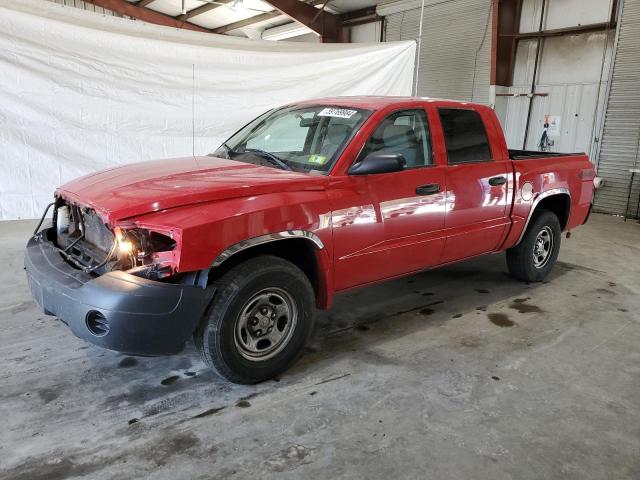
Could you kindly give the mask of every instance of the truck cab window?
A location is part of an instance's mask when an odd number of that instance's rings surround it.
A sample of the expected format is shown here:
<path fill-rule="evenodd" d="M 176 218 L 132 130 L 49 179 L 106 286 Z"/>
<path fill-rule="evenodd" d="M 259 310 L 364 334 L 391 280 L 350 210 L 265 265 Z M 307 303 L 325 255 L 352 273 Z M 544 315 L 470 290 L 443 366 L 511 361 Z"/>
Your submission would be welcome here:
<path fill-rule="evenodd" d="M 223 143 L 212 155 L 238 161 L 306 172 L 311 170 L 327 175 L 351 137 L 355 134 L 370 114 L 369 110 L 357 108 L 345 108 L 323 105 L 302 105 L 284 107 L 266 113 L 244 127 Z"/>
<path fill-rule="evenodd" d="M 465 109 L 443 109 L 439 109 L 439 114 L 443 129 L 449 164 L 454 164 L 471 162 L 488 161 L 493 160 L 485 127 L 481 117 L 476 111 Z"/>
<path fill-rule="evenodd" d="M 421 109 L 397 111 L 384 119 L 368 140 L 359 158 L 361 160 L 368 155 L 375 152 L 394 154 L 402 154 L 406 161 L 406 168 L 424 167 L 432 164 L 432 155 L 431 140 L 425 112 Z"/>
<path fill-rule="evenodd" d="M 305 142 L 310 127 L 300 125 L 300 119 L 292 115 L 288 116 L 284 115 L 278 117 L 270 124 L 268 129 L 262 134 L 255 135 L 246 142 L 246 148 L 260 149 L 271 152 L 294 151 L 300 152 L 304 150 Z"/>

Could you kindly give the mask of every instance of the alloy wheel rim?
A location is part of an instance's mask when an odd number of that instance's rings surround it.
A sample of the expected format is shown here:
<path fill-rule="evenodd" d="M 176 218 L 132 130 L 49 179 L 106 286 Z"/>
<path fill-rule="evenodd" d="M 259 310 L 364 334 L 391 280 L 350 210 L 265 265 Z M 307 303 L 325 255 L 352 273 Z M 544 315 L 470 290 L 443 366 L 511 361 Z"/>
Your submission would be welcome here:
<path fill-rule="evenodd" d="M 297 323 L 298 312 L 296 304 L 290 294 L 283 289 L 272 287 L 260 291 L 252 296 L 244 305 L 236 322 L 234 335 L 236 348 L 245 359 L 252 361 L 262 361 L 270 359 L 282 351 L 290 341 Z"/>
<path fill-rule="evenodd" d="M 550 259 L 554 244 L 554 235 L 552 229 L 546 225 L 538 234 L 534 242 L 533 253 L 533 258 L 534 266 L 539 269 L 547 265 Z"/>

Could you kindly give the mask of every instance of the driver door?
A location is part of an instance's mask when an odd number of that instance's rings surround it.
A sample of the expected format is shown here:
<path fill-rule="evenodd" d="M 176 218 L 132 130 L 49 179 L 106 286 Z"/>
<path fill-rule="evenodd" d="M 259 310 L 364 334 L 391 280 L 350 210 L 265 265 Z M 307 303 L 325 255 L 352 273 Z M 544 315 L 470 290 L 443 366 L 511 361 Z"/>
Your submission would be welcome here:
<path fill-rule="evenodd" d="M 444 168 L 434 165 L 429 128 L 425 109 L 413 108 L 394 112 L 383 120 L 368 140 L 357 161 L 372 153 L 393 154 L 398 153 L 403 155 L 406 161 L 405 169 L 397 172 L 374 174 L 351 178 L 360 199 L 352 198 L 353 204 L 362 204 L 346 222 L 342 211 L 333 212 L 334 241 L 336 269 L 335 283 L 338 290 L 397 276 L 437 265 L 441 261 L 444 245 L 445 193 L 446 189 Z"/>

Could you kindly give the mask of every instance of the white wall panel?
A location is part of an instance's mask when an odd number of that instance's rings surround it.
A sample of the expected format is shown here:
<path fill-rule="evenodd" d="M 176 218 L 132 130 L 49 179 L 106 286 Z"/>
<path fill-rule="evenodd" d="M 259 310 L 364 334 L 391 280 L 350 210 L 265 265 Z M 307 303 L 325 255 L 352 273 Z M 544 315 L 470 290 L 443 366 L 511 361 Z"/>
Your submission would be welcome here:
<path fill-rule="evenodd" d="M 527 117 L 527 111 L 529 100 L 526 96 L 510 97 L 498 96 L 496 99 L 495 110 L 503 129 L 506 138 L 507 144 L 510 148 L 521 149 L 524 139 L 524 127 Z M 525 94 L 530 91 L 530 86 L 516 87 L 496 87 L 496 93 L 515 94 Z"/>
<path fill-rule="evenodd" d="M 547 0 L 546 29 L 553 29 L 607 22 L 612 9 L 611 0 Z"/>
<path fill-rule="evenodd" d="M 354 26 L 349 28 L 350 34 L 350 43 L 376 43 L 381 41 L 382 22 L 378 21 Z"/>
<path fill-rule="evenodd" d="M 592 154 L 595 150 L 597 115 L 601 114 L 603 99 L 606 89 L 611 54 L 612 36 L 604 33 L 590 33 L 547 38 L 543 42 L 537 75 L 536 92 L 548 95 L 533 97 L 530 125 L 526 148 L 536 150 L 543 132 L 545 115 L 560 117 L 561 135 L 551 138 L 554 142 L 551 151 L 568 152 L 585 152 Z M 509 148 L 522 148 L 529 101 L 527 97 L 497 97 L 496 110 L 505 128 Z M 505 89 L 505 93 L 526 93 L 530 91 L 534 68 L 537 40 L 524 40 L 519 42 L 515 62 L 513 87 Z"/>
<path fill-rule="evenodd" d="M 521 18 L 519 31 L 522 33 L 527 33 L 537 31 L 539 30 L 542 4 L 542 0 L 523 0 L 522 3 Z"/>
<path fill-rule="evenodd" d="M 605 62 L 605 71 L 609 64 L 605 52 L 607 36 L 605 32 L 553 37 L 544 40 L 542 59 L 539 67 L 538 82 L 546 84 L 568 84 L 592 82 L 599 82 L 603 73 L 602 68 L 603 58 Z M 606 80 L 606 71 L 604 76 Z"/>
<path fill-rule="evenodd" d="M 544 28 L 549 30 L 590 24 L 608 22 L 612 7 L 611 0 L 546 0 Z M 540 16 L 542 5 L 542 0 L 524 0 L 523 3 L 520 27 L 520 32 L 533 32 L 538 30 L 540 25 Z"/>
<path fill-rule="evenodd" d="M 513 86 L 531 86 L 533 77 L 536 51 L 536 40 L 523 40 L 518 42 L 515 59 L 513 78 Z"/>
<path fill-rule="evenodd" d="M 528 141 L 526 148 L 532 150 L 538 150 L 544 126 L 544 120 L 546 115 L 556 116 L 560 118 L 561 132 L 559 136 L 550 137 L 555 142 L 551 150 L 561 152 L 589 152 L 591 145 L 591 137 L 596 106 L 598 90 L 598 84 L 567 84 L 563 85 L 553 84 L 537 84 L 537 91 L 549 93 L 547 97 L 536 97 L 533 102 Z"/>

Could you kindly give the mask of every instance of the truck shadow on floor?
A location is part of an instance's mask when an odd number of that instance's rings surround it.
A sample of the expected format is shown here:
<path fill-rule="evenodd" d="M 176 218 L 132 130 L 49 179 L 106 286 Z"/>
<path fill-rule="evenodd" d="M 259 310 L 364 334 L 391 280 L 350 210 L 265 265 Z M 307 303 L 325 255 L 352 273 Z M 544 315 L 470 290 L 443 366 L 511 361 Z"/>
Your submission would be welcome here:
<path fill-rule="evenodd" d="M 571 265 L 559 263 L 544 282 L 533 284 L 518 281 L 508 275 L 503 261 L 495 256 L 486 256 L 458 264 L 338 295 L 331 311 L 321 313 L 317 316 L 315 329 L 307 354 L 295 370 L 314 368 L 314 364 L 328 362 L 340 355 L 361 349 L 373 349 L 379 344 L 415 333 L 444 326 L 462 317 L 472 322 L 484 322 L 492 328 L 510 327 L 517 326 L 518 314 L 544 314 L 544 299 L 535 293 L 550 283 L 562 283 L 561 278 L 573 269 Z"/>
<path fill-rule="evenodd" d="M 341 294 L 336 297 L 334 307 L 329 311 L 318 313 L 314 330 L 305 356 L 290 370 L 277 379 L 254 386 L 235 385 L 221 379 L 205 367 L 191 343 L 187 344 L 184 352 L 171 357 L 137 358 L 108 353 L 112 357 L 110 371 L 101 368 L 102 373 L 116 382 L 130 383 L 125 391 L 114 391 L 105 400 L 106 406 L 141 405 L 135 421 L 174 409 L 179 405 L 181 410 L 190 405 L 202 404 L 203 398 L 216 399 L 223 405 L 243 404 L 251 396 L 276 388 L 294 384 L 305 384 L 311 379 L 323 375 L 342 359 L 362 350 L 367 350 L 367 359 L 387 363 L 399 360 L 377 357 L 372 352 L 376 346 L 410 334 L 426 332 L 470 314 L 473 321 L 481 321 L 496 329 L 516 325 L 515 315 L 523 313 L 540 314 L 545 306 L 537 302 L 535 291 L 549 282 L 562 283 L 561 279 L 572 267 L 558 265 L 545 283 L 535 284 L 522 283 L 508 276 L 503 261 L 495 256 L 489 256 Z M 142 377 L 154 376 L 156 381 L 152 383 L 136 381 Z M 211 412 L 220 407 L 213 406 Z"/>

